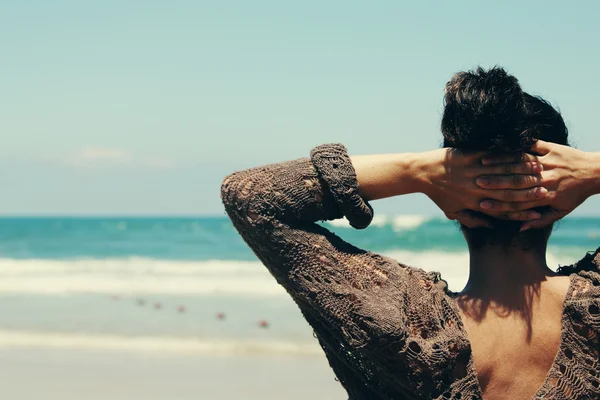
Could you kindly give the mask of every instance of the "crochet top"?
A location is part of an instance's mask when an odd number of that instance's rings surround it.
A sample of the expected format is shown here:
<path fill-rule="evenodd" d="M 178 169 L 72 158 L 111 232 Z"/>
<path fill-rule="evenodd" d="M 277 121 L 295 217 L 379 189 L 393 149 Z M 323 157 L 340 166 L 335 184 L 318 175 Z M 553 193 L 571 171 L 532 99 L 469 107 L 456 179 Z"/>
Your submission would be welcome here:
<path fill-rule="evenodd" d="M 221 194 L 225 209 L 239 233 L 276 279 L 292 297 L 311 326 L 332 368 L 351 400 L 430 399 L 482 399 L 482 392 L 476 374 L 469 341 L 453 294 L 439 274 L 401 264 L 392 259 L 356 248 L 315 222 L 346 217 L 354 228 L 366 228 L 373 216 L 372 208 L 359 196 L 356 174 L 343 145 L 324 145 L 313 149 L 310 157 L 251 169 L 231 174 L 222 183 Z M 574 265 L 560 268 L 559 273 L 570 276 L 570 285 L 563 309 L 560 346 L 554 362 L 534 399 L 600 399 L 600 257 L 598 249 Z"/>

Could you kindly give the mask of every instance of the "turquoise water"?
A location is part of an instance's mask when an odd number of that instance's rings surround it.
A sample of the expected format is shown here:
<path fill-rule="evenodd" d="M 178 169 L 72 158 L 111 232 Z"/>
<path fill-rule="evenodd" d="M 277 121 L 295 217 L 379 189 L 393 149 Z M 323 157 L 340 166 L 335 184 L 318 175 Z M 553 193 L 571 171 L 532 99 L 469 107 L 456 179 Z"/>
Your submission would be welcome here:
<path fill-rule="evenodd" d="M 177 350 L 216 353 L 300 353 L 317 354 L 318 350 L 311 332 L 295 305 L 246 246 L 226 217 L 204 218 L 0 218 L 0 346 L 65 346 L 119 348 L 140 344 L 155 351 Z M 378 216 L 367 230 L 351 230 L 344 221 L 326 222 L 326 226 L 359 247 L 386 254 L 408 264 L 441 272 L 453 290 L 460 290 L 466 279 L 467 255 L 464 240 L 453 223 L 444 219 L 409 216 Z M 600 245 L 600 218 L 571 218 L 561 222 L 552 235 L 549 251 L 549 265 L 572 263 Z"/>
<path fill-rule="evenodd" d="M 85 258 L 100 259 L 138 257 L 166 260 L 254 260 L 253 254 L 245 245 L 226 217 L 206 217 L 199 218 L 0 218 L 0 257 L 14 259 L 68 260 Z M 445 219 L 414 216 L 378 217 L 372 226 L 362 232 L 347 228 L 342 223 L 324 224 L 359 247 L 381 252 L 397 250 L 424 251 L 432 249 L 451 252 L 466 250 L 465 244 L 454 223 Z M 600 218 L 570 218 L 560 223 L 551 239 L 551 247 L 558 249 L 595 249 L 600 241 Z"/>

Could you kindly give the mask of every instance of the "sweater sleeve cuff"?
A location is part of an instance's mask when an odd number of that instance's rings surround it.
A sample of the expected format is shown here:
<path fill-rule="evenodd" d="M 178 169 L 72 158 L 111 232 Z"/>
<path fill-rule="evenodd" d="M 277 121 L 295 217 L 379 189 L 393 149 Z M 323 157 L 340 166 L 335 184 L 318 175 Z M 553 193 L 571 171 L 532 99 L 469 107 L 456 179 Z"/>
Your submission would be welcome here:
<path fill-rule="evenodd" d="M 373 208 L 359 195 L 358 188 L 358 184 L 355 170 L 344 146 L 340 144 L 325 144 L 314 148 L 311 152 L 311 161 L 315 168 L 320 179 L 327 184 L 328 188 L 339 209 L 349 222 L 351 226 L 357 229 L 364 229 L 370 224 L 373 218 Z"/>

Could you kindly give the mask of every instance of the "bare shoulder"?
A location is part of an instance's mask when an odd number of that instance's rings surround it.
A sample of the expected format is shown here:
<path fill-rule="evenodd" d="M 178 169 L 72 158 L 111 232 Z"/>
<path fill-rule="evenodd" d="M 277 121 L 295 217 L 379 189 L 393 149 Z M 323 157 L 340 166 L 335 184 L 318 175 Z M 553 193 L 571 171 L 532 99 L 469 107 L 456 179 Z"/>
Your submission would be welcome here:
<path fill-rule="evenodd" d="M 542 283 L 542 289 L 545 294 L 550 297 L 554 298 L 562 303 L 562 302 L 566 297 L 568 293 L 569 289 L 571 285 L 571 277 L 563 275 L 558 275 L 549 277 L 546 281 Z"/>

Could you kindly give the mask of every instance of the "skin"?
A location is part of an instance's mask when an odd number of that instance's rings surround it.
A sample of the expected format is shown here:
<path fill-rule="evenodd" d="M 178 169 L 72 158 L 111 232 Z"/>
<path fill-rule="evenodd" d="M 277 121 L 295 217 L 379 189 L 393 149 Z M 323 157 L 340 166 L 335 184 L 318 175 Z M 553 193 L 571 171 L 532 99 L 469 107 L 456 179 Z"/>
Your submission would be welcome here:
<path fill-rule="evenodd" d="M 451 219 L 455 219 L 470 227 L 486 226 L 487 222 L 476 216 L 475 211 L 494 217 L 523 221 L 522 230 L 542 228 L 567 215 L 590 196 L 600 193 L 600 153 L 590 153 L 568 147 L 539 141 L 528 154 L 488 156 L 480 153 L 463 153 L 449 148 L 420 153 L 352 157 L 361 195 L 370 200 L 412 193 L 424 193 Z M 528 399 L 533 397 L 543 383 L 560 345 L 563 302 L 570 284 L 569 277 L 557 276 L 546 264 L 546 244 L 527 250 L 488 245 L 477 249 L 470 247 L 469 281 L 456 299 L 472 348 L 478 379 L 486 400 L 515 399 Z"/>
<path fill-rule="evenodd" d="M 528 221 L 540 218 L 540 213 L 527 207 L 507 213 L 502 210 L 480 210 L 480 203 L 486 199 L 492 199 L 500 205 L 525 203 L 530 205 L 532 201 L 543 199 L 547 194 L 547 190 L 539 186 L 541 165 L 537 162 L 527 160 L 486 165 L 482 164 L 483 153 L 464 153 L 458 150 L 446 148 L 420 153 L 355 156 L 351 159 L 356 171 L 361 196 L 370 201 L 395 196 L 414 193 L 423 193 L 433 200 L 449 219 L 458 220 L 468 227 L 490 226 L 486 220 L 474 216 L 472 210 L 480 211 L 494 217 L 505 217 L 515 220 Z M 483 175 L 498 178 L 508 173 L 521 176 L 525 183 L 514 189 L 499 189 L 482 187 L 476 183 L 477 178 Z"/>
<path fill-rule="evenodd" d="M 550 207 L 538 221 L 526 223 L 522 226 L 522 231 L 547 226 L 570 213 L 589 197 L 599 193 L 600 181 L 600 153 L 585 152 L 571 147 L 542 141 L 538 141 L 531 149 L 529 154 L 523 154 L 522 160 L 541 164 L 543 171 L 531 181 L 523 180 L 522 185 L 528 186 L 535 183 L 547 189 L 549 193 L 545 198 L 529 202 L 499 202 L 491 198 L 480 202 L 480 208 L 489 212 L 519 212 L 523 210 L 546 206 Z M 520 186 L 521 181 L 514 181 L 514 177 L 490 176 L 483 176 L 475 181 L 482 188 L 499 190 L 504 188 L 513 189 Z M 482 163 L 486 165 L 501 165 L 506 162 L 514 162 L 514 156 L 505 155 L 483 157 Z"/>

